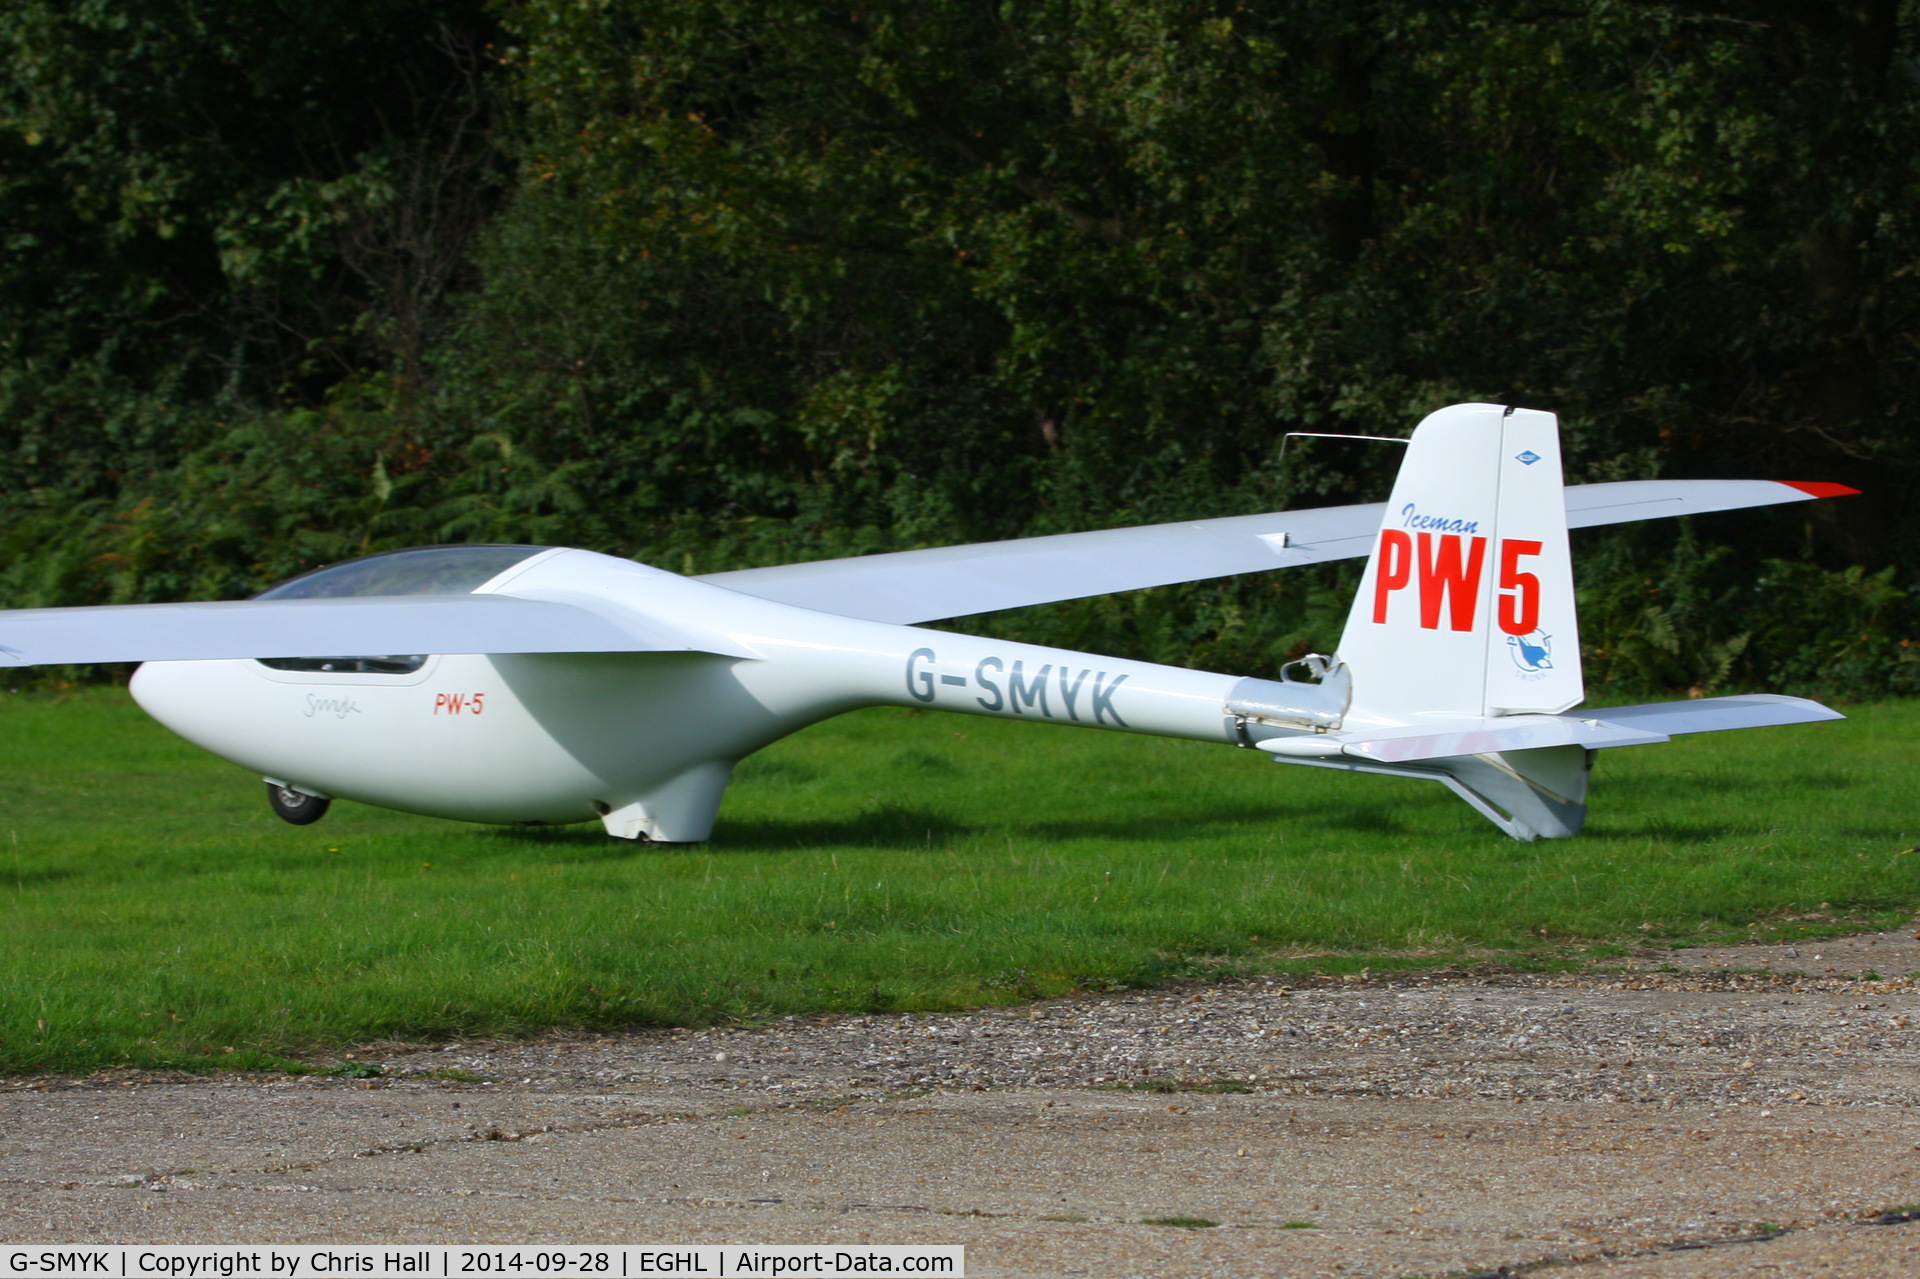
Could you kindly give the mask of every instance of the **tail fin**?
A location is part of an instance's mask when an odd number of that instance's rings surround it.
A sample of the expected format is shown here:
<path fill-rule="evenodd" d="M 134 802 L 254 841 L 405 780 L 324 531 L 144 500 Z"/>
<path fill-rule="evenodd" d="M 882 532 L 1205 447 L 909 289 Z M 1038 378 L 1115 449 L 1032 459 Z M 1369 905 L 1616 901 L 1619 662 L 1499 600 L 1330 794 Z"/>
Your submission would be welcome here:
<path fill-rule="evenodd" d="M 1551 413 L 1486 404 L 1461 404 L 1429 414 L 1414 432 L 1337 652 L 1352 673 L 1354 702 L 1347 724 L 1412 725 L 1434 716 L 1468 717 L 1561 712 L 1584 698 L 1556 417 Z"/>
<path fill-rule="evenodd" d="M 1279 714 L 1260 700 L 1231 700 L 1243 738 L 1283 763 L 1440 781 L 1516 839 L 1569 837 L 1583 827 L 1592 761 L 1600 748 L 1668 740 L 1670 734 L 1840 718 L 1832 711 L 1802 699 L 1762 696 L 1562 714 L 1584 698 L 1556 417 L 1545 412 L 1465 403 L 1440 410 L 1419 423 L 1411 440 L 1335 658 L 1312 659 L 1323 678 L 1317 719 L 1291 708 Z"/>

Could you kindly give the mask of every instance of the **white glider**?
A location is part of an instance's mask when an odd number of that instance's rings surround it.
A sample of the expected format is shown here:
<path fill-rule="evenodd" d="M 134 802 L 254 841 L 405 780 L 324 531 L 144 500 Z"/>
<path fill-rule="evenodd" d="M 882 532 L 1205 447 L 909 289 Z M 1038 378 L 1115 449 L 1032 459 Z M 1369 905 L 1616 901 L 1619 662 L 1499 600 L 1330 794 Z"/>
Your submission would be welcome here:
<path fill-rule="evenodd" d="M 1844 486 L 1766 481 L 1643 481 L 1563 487 L 1556 418 L 1547 412 L 1468 403 L 1434 412 L 1413 432 L 1389 502 L 1083 533 L 687 577 L 581 549 L 457 545 L 388 553 L 317 570 L 248 601 L 0 611 L 0 665 L 141 661 L 131 691 L 147 712 L 193 743 L 265 776 L 276 812 L 299 825 L 318 818 L 332 796 L 471 822 L 547 824 L 601 819 L 610 835 L 675 843 L 706 839 L 737 761 L 799 728 L 859 706 L 896 705 L 1204 740 L 1262 749 L 1281 762 L 1441 781 L 1516 839 L 1578 833 L 1595 751 L 1693 732 L 1842 718 L 1811 700 L 1774 696 L 1730 697 L 1570 713 L 1584 696 L 1567 529 L 1844 495 Z M 1236 677 L 918 628 L 909 623 L 1363 555 L 1369 560 L 1336 654 L 1308 656 L 1273 680 Z"/>

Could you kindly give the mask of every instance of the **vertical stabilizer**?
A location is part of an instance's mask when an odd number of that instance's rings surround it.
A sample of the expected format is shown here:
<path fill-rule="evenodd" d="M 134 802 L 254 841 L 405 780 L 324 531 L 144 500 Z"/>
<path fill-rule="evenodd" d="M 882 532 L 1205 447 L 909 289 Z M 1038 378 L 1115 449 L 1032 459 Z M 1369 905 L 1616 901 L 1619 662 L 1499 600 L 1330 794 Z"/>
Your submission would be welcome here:
<path fill-rule="evenodd" d="M 1354 681 L 1352 721 L 1404 725 L 1430 718 L 1557 712 L 1577 704 L 1583 695 L 1556 418 L 1552 414 L 1489 404 L 1462 404 L 1439 410 L 1422 421 L 1413 434 L 1338 650 Z"/>

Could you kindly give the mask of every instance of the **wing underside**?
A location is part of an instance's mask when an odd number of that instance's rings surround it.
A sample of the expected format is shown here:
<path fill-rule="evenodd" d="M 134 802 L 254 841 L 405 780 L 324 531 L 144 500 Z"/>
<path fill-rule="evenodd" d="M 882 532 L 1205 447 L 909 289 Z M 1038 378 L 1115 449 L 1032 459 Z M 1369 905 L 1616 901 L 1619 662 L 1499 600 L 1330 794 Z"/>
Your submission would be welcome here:
<path fill-rule="evenodd" d="M 757 597 L 848 617 L 908 624 L 1238 574 L 1366 556 L 1385 513 L 1384 503 L 1143 526 L 865 556 L 706 575 L 699 580 Z M 1565 490 L 1569 528 L 1586 527 L 1808 500 L 1850 489 L 1769 481 L 1649 480 L 1575 486 Z"/>

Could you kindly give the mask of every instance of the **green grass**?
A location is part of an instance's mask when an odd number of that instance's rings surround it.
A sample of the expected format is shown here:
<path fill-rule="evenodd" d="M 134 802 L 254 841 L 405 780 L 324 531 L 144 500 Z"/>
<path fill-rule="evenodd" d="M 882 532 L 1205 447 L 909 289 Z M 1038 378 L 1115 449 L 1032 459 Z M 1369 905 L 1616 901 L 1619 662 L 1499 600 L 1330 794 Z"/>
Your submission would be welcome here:
<path fill-rule="evenodd" d="M 1316 965 L 1354 970 L 1489 950 L 1540 963 L 1574 945 L 1804 932 L 1894 922 L 1920 902 L 1919 703 L 1857 708 L 1850 723 L 1713 735 L 1604 755 L 1587 835 L 1569 842 L 1512 843 L 1435 785 L 1285 766 L 1225 747 L 885 709 L 842 717 L 780 744 L 742 765 L 711 845 L 671 851 L 610 841 L 595 827 L 540 831 L 474 827 L 339 803 L 320 825 L 294 829 L 270 816 L 259 781 L 171 737 L 114 690 L 0 695 L 0 912 L 0 1071 L 79 1070 L 115 1063 L 250 1066 L 285 1054 L 380 1038 L 427 1039 L 853 1010 L 950 1008 L 1194 975 Z"/>

